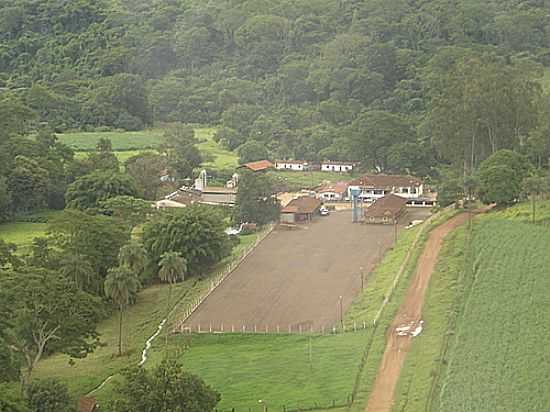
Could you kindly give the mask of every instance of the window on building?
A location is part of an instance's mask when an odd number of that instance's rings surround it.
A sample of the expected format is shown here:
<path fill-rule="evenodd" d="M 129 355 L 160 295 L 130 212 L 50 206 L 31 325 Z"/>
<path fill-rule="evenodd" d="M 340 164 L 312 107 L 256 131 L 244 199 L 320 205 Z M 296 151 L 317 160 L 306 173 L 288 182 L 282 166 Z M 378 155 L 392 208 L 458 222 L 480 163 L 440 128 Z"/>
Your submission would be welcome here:
<path fill-rule="evenodd" d="M 412 187 L 410 191 L 411 194 L 417 194 L 417 189 L 416 187 Z"/>

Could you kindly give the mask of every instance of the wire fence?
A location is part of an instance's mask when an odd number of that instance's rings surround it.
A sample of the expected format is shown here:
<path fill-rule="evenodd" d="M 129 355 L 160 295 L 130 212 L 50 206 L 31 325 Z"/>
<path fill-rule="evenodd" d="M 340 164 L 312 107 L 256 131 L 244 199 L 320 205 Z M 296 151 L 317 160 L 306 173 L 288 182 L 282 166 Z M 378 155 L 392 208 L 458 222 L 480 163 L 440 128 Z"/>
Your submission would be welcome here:
<path fill-rule="evenodd" d="M 233 324 L 227 324 L 215 322 L 206 324 L 194 324 L 190 325 L 180 324 L 177 332 L 181 333 L 214 334 L 251 334 L 274 335 L 294 334 L 305 335 L 331 335 L 345 333 L 351 333 L 366 330 L 372 327 L 368 322 L 364 321 L 362 322 L 354 322 L 350 325 L 346 324 L 335 326 L 319 326 L 283 325 Z"/>
<path fill-rule="evenodd" d="M 275 228 L 275 224 L 270 224 L 263 230 L 254 243 L 241 252 L 241 254 L 235 259 L 234 259 L 216 275 L 211 280 L 208 290 L 192 302 L 185 311 L 181 319 L 176 322 L 176 326 L 173 332 L 180 333 L 185 331 L 185 323 L 189 318 L 218 286 L 220 286 L 223 282 L 246 258 Z"/>
<path fill-rule="evenodd" d="M 270 412 L 268 411 L 277 412 L 301 412 L 322 410 L 326 410 L 346 408 L 350 406 L 352 402 L 352 397 L 350 393 L 345 399 L 326 401 L 314 401 L 310 403 L 296 404 L 291 404 L 279 406 L 270 406 L 269 401 L 261 402 L 259 401 L 257 406 L 251 407 L 215 409 L 215 412 Z"/>

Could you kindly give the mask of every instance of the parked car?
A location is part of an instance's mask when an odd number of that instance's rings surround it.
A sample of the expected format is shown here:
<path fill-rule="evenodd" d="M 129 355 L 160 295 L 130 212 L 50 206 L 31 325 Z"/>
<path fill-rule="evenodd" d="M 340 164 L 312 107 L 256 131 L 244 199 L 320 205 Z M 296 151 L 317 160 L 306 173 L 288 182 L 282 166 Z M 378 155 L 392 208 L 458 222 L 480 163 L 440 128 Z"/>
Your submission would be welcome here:
<path fill-rule="evenodd" d="M 324 206 L 323 205 L 320 209 L 320 215 L 323 216 L 328 216 L 330 213 L 330 211 Z"/>

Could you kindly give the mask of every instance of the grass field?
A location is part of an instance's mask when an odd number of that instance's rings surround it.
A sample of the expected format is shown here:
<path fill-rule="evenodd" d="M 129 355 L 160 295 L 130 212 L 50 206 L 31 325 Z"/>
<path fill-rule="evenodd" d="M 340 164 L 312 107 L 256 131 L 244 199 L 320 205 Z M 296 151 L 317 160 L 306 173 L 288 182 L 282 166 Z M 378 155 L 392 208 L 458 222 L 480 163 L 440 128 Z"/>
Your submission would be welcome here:
<path fill-rule="evenodd" d="M 550 284 L 550 279 L 546 274 L 550 261 L 547 251 L 550 241 L 550 235 L 542 222 L 547 222 L 550 210 L 549 201 L 540 202 L 539 225 L 528 224 L 531 218 L 531 203 L 524 203 L 476 219 L 470 248 L 467 247 L 468 233 L 465 227 L 458 230 L 446 240 L 426 297 L 424 312 L 426 327 L 422 335 L 416 339 L 407 357 L 396 393 L 394 412 L 455 411 L 546 411 L 550 401 L 550 394 L 543 387 L 548 381 L 545 343 L 550 338 L 550 334 L 544 326 L 550 319 L 550 309 L 546 292 Z"/>
<path fill-rule="evenodd" d="M 449 365 L 444 378 L 440 400 L 440 410 L 450 412 L 467 410 L 473 412 L 480 411 L 547 411 L 550 404 L 547 343 L 550 339 L 550 330 L 547 326 L 550 319 L 550 305 L 548 301 L 550 256 L 548 249 L 550 242 L 550 234 L 546 228 L 524 223 L 493 219 L 479 222 L 474 232 L 473 243 L 474 256 L 471 285 L 465 294 L 463 312 L 457 323 L 456 334 L 448 356 Z"/>
<path fill-rule="evenodd" d="M 120 161 L 124 162 L 130 157 L 140 153 L 149 149 L 155 149 L 162 143 L 164 131 L 161 129 L 152 129 L 136 132 L 83 132 L 59 134 L 58 137 L 60 141 L 68 145 L 76 151 L 77 158 L 81 158 L 85 157 L 86 153 L 94 150 L 98 141 L 102 138 L 107 138 L 111 140 L 114 152 Z M 223 148 L 213 140 L 214 128 L 199 128 L 195 130 L 196 137 L 199 141 L 198 148 L 205 157 L 204 167 L 220 170 L 233 169 L 238 166 L 238 158 L 237 154 Z"/>
<path fill-rule="evenodd" d="M 33 218 L 38 218 L 45 221 L 41 223 L 19 222 L 6 223 L 0 225 L 0 238 L 7 242 L 16 244 L 19 252 L 28 252 L 32 244 L 32 240 L 36 237 L 44 236 L 47 228 L 47 223 L 44 223 L 48 218 L 63 212 L 61 211 L 46 211 L 44 212 L 36 213 L 32 215 L 26 216 L 26 219 Z"/>
<path fill-rule="evenodd" d="M 219 410 L 254 411 L 261 411 L 262 407 L 257 401 L 261 399 L 265 401 L 269 410 L 282 411 L 284 407 L 292 409 L 317 407 L 324 408 L 331 406 L 333 402 L 337 405 L 346 403 L 351 392 L 365 338 L 365 333 L 358 332 L 331 336 L 275 335 L 204 335 L 178 336 L 171 340 L 171 354 L 179 357 L 187 369 L 201 376 L 204 380 L 222 393 L 222 400 L 218 406 Z M 166 354 L 162 347 L 157 347 L 152 359 L 154 364 L 163 359 Z"/>
<path fill-rule="evenodd" d="M 86 358 L 70 362 L 69 357 L 60 354 L 52 356 L 40 362 L 35 372 L 35 377 L 57 377 L 67 384 L 71 393 L 76 396 L 84 395 L 96 387 L 108 377 L 118 372 L 129 365 L 138 363 L 145 342 L 156 330 L 158 325 L 165 316 L 168 308 L 167 303 L 168 289 L 167 285 L 155 285 L 145 289 L 139 293 L 137 303 L 128 308 L 125 313 L 124 330 L 124 357 L 115 356 L 116 352 L 118 335 L 118 314 L 114 313 L 111 317 L 100 323 L 98 329 L 103 345 Z M 189 305 L 210 286 L 210 278 L 206 277 L 202 280 L 194 277 L 176 285 L 173 291 L 172 303 L 184 307 Z M 228 261 L 241 253 L 243 249 L 255 242 L 257 234 L 240 236 L 241 242 L 233 251 L 232 255 L 218 266 L 224 266 Z M 111 381 L 95 394 L 100 402 L 105 402 L 111 398 L 114 386 Z M 164 342 L 163 334 L 157 340 Z M 174 318 L 168 322 L 173 325 Z"/>
<path fill-rule="evenodd" d="M 328 181 L 333 183 L 341 181 L 347 181 L 351 180 L 355 177 L 348 173 L 326 172 L 317 171 L 305 172 L 277 171 L 272 171 L 268 174 L 273 177 L 274 181 L 279 184 L 287 186 L 288 191 L 294 191 L 302 189 L 312 189 L 324 182 Z"/>

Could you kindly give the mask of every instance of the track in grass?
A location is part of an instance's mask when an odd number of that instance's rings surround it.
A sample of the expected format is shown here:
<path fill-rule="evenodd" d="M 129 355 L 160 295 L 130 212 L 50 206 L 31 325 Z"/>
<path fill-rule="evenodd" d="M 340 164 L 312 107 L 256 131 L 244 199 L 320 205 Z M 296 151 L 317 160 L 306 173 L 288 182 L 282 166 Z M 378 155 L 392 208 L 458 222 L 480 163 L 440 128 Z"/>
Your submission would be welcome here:
<path fill-rule="evenodd" d="M 422 253 L 419 258 L 412 282 L 394 319 L 386 334 L 386 346 L 375 382 L 367 403 L 366 412 L 388 412 L 392 409 L 394 392 L 404 360 L 412 342 L 411 335 L 403 336 L 397 335 L 396 329 L 411 324 L 418 325 L 421 318 L 424 295 L 434 268 L 445 236 L 468 218 L 466 214 L 456 216 L 433 230 L 429 235 L 427 242 Z"/>

